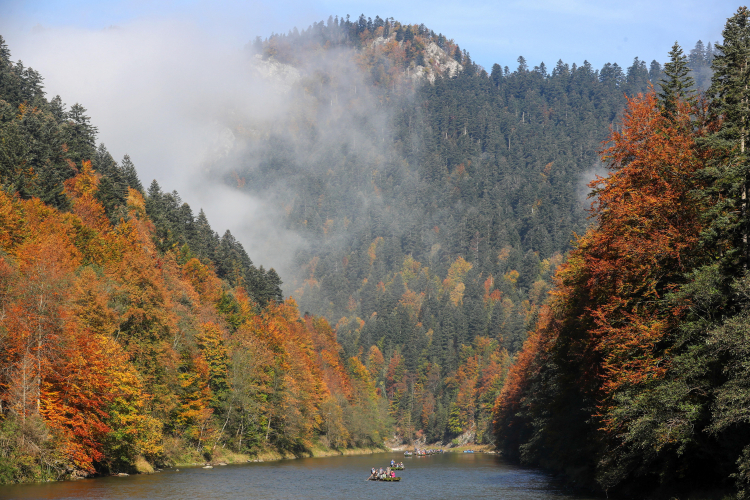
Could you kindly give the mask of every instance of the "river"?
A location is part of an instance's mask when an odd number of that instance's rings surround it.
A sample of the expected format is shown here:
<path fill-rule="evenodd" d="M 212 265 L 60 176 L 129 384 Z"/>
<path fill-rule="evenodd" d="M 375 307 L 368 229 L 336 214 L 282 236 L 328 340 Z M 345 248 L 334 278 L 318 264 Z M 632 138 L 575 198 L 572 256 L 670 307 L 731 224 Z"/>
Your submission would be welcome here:
<path fill-rule="evenodd" d="M 373 455 L 315 458 L 220 466 L 211 469 L 193 468 L 168 469 L 156 474 L 100 478 L 52 483 L 0 486 L 0 499 L 213 499 L 217 498 L 268 499 L 338 499 L 353 500 L 397 498 L 453 500 L 458 499 L 550 500 L 583 499 L 563 491 L 560 484 L 544 473 L 511 465 L 498 456 L 490 454 L 447 453 L 420 458 L 407 458 L 399 453 L 382 453 Z M 403 480 L 394 483 L 366 481 L 371 466 L 385 467 L 391 459 L 404 462 L 405 470 L 396 472 Z"/>

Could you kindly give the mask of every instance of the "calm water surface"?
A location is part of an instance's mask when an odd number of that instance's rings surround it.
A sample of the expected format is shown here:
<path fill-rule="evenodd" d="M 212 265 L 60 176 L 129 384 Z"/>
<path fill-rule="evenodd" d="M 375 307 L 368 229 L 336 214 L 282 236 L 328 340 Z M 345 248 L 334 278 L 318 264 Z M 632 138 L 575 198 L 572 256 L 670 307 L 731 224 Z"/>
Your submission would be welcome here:
<path fill-rule="evenodd" d="M 0 486 L 0 499 L 202 499 L 227 498 L 250 499 L 336 499 L 357 500 L 407 497 L 411 499 L 465 499 L 550 500 L 585 499 L 565 493 L 559 484 L 543 473 L 511 465 L 495 455 L 452 453 L 421 458 L 406 458 L 400 453 L 384 453 L 374 455 L 304 459 L 222 466 L 211 469 L 193 468 L 168 469 L 158 474 L 123 477 L 112 477 L 44 484 Z M 371 467 L 385 467 L 391 459 L 404 462 L 405 470 L 396 472 L 403 479 L 397 483 L 366 481 Z"/>

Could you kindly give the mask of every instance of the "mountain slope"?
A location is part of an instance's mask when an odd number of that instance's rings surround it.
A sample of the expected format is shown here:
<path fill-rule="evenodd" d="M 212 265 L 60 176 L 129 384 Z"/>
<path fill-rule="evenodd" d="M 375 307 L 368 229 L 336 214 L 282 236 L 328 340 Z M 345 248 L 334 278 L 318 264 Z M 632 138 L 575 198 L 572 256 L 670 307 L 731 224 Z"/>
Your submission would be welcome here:
<path fill-rule="evenodd" d="M 128 156 L 118 165 L 103 146 L 94 149 L 96 130 L 79 104 L 66 111 L 59 98 L 46 101 L 39 74 L 10 61 L 10 54 L 0 37 L 0 255 L 0 462 L 0 482 L 51 480 L 100 473 L 133 472 L 146 461 L 164 465 L 179 460 L 193 462 L 241 453 L 236 459 L 263 452 L 302 454 L 316 447 L 381 446 L 388 429 L 388 418 L 375 393 L 370 374 L 356 359 L 344 359 L 335 333 L 324 319 L 300 315 L 294 301 L 280 302 L 280 281 L 274 271 L 255 268 L 243 248 L 228 231 L 220 238 L 211 228 L 203 211 L 196 217 L 176 192 L 164 193 L 155 182 L 145 194 Z"/>
<path fill-rule="evenodd" d="M 495 65 L 489 75 L 452 41 L 421 26 L 403 25 L 391 19 L 369 21 L 362 16 L 356 21 L 332 19 L 303 31 L 257 40 L 247 48 L 259 58 L 295 69 L 299 77 L 287 92 L 291 111 L 272 123 L 254 123 L 250 117 L 238 118 L 234 129 L 239 139 L 227 163 L 235 165 L 226 182 L 284 207 L 284 223 L 307 240 L 295 259 L 300 273 L 293 278 L 293 295 L 303 310 L 324 315 L 335 324 L 347 356 L 356 356 L 371 369 L 406 439 L 425 434 L 432 440 L 450 440 L 467 431 L 489 441 L 489 409 L 478 401 L 494 399 L 505 372 L 488 371 L 492 396 L 476 390 L 486 367 L 475 368 L 476 376 L 462 386 L 457 380 L 477 351 L 491 347 L 501 366 L 518 349 L 535 323 L 555 269 L 570 246 L 571 237 L 586 230 L 586 183 L 600 168 L 597 154 L 626 102 L 624 95 L 645 91 L 661 69 L 655 62 L 651 74 L 637 58 L 627 70 L 609 63 L 600 70 L 558 62 L 550 74 L 543 64 L 530 69 L 522 57 L 515 71 Z M 424 391 L 430 376 L 440 381 Z M 263 135 L 242 132 L 263 129 Z"/>

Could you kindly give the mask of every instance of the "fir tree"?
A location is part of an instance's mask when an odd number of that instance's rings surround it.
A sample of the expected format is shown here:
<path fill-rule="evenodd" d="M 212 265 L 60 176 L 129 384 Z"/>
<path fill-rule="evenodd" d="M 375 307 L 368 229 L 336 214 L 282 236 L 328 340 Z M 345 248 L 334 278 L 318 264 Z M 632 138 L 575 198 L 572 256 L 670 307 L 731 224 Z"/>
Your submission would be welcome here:
<path fill-rule="evenodd" d="M 679 99 L 684 99 L 688 101 L 694 100 L 694 82 L 693 77 L 689 76 L 690 70 L 687 64 L 687 59 L 678 43 L 676 41 L 669 54 L 671 60 L 664 65 L 664 75 L 660 81 L 661 92 L 658 94 L 665 112 L 665 116 L 672 116 L 676 109 L 676 104 Z"/>
<path fill-rule="evenodd" d="M 714 74 L 708 94 L 711 98 L 711 111 L 714 119 L 721 120 L 722 126 L 709 140 L 707 145 L 713 149 L 724 153 L 721 158 L 715 160 L 705 172 L 711 179 L 711 187 L 706 193 L 714 199 L 710 213 L 711 223 L 706 235 L 710 240 L 725 239 L 726 251 L 721 254 L 727 274 L 732 275 L 739 271 L 738 266 L 746 270 L 748 266 L 748 160 L 746 151 L 748 138 L 748 122 L 750 118 L 750 104 L 748 98 L 748 82 L 750 78 L 750 11 L 742 6 L 733 17 L 729 18 L 723 31 L 724 43 L 716 46 L 718 53 L 712 63 Z"/>
<path fill-rule="evenodd" d="M 71 108 L 67 115 L 68 122 L 67 127 L 67 143 L 71 158 L 78 167 L 82 161 L 89 160 L 94 157 L 96 150 L 95 142 L 98 129 L 91 124 L 91 119 L 86 114 L 86 108 L 76 102 Z"/>
<path fill-rule="evenodd" d="M 135 167 L 130 158 L 127 154 L 123 158 L 120 166 L 121 174 L 125 183 L 131 188 L 135 189 L 143 193 L 143 187 L 138 177 Z"/>

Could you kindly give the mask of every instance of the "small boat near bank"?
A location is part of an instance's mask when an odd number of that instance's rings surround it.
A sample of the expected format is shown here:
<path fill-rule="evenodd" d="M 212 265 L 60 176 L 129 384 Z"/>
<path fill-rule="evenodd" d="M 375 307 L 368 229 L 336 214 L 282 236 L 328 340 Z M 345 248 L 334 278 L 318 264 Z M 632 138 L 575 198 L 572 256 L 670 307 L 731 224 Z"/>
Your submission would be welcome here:
<path fill-rule="evenodd" d="M 444 453 L 444 449 L 415 449 L 415 451 L 413 452 L 413 456 L 420 457 L 424 457 L 429 456 L 435 454 L 440 454 Z"/>

